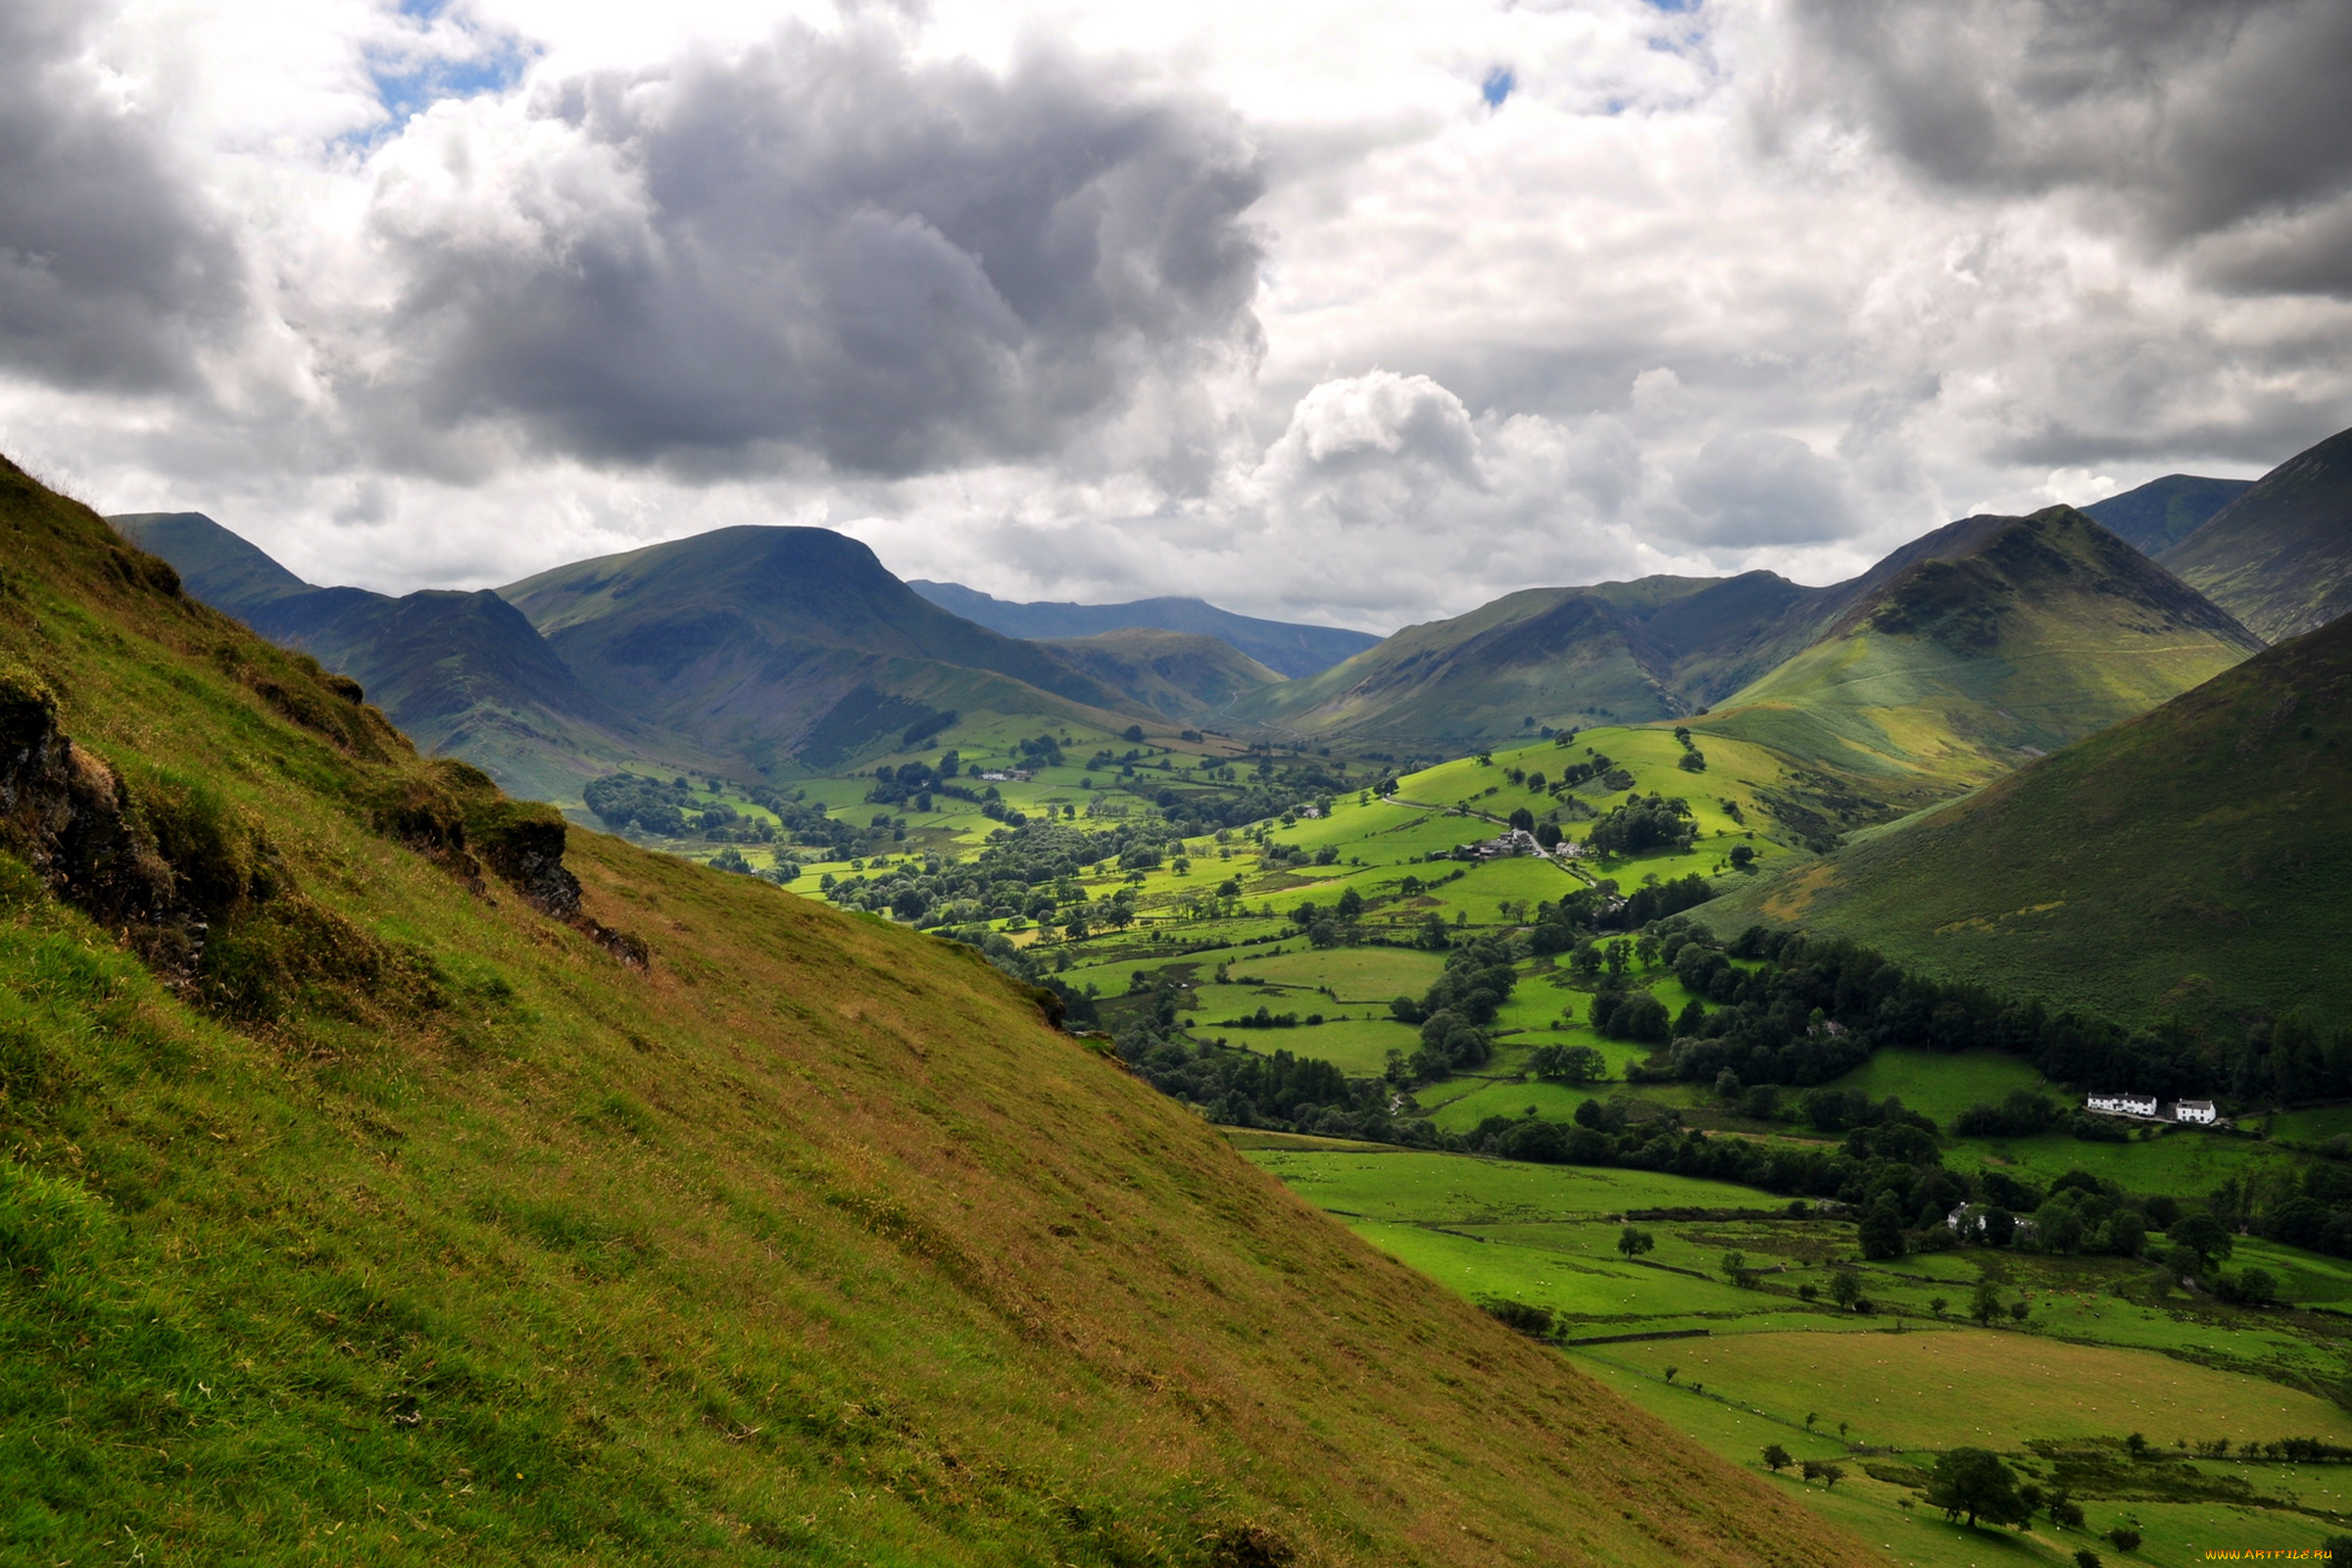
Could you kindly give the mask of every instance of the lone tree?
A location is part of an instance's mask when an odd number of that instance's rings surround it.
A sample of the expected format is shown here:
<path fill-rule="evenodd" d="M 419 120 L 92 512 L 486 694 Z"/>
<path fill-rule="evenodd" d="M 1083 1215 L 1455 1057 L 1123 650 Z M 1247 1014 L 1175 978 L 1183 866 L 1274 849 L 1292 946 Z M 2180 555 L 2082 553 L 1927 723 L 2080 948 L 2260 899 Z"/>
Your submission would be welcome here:
<path fill-rule="evenodd" d="M 1721 1272 L 1734 1284 L 1744 1286 L 1749 1282 L 1744 1252 L 1734 1249 L 1725 1252 L 1720 1261 Z"/>
<path fill-rule="evenodd" d="M 2202 1275 L 2209 1272 L 2218 1261 L 2230 1257 L 2233 1249 L 2232 1240 L 2228 1230 L 2208 1212 L 2196 1210 L 2184 1214 L 2166 1230 L 2166 1234 L 2179 1252 L 2188 1254 L 2181 1260 L 2191 1263 L 2195 1273 Z"/>
<path fill-rule="evenodd" d="M 1861 1298 L 1860 1281 L 1852 1269 L 1838 1268 L 1832 1271 L 1829 1288 L 1832 1298 L 1842 1308 L 1851 1308 Z"/>
<path fill-rule="evenodd" d="M 1770 1470 L 1776 1473 L 1788 1467 L 1793 1462 L 1791 1456 L 1784 1446 L 1776 1443 L 1766 1446 L 1762 1450 L 1762 1458 Z"/>
<path fill-rule="evenodd" d="M 2096 1551 L 2087 1546 L 2078 1547 L 2074 1554 L 2074 1560 L 2078 1568 L 2102 1568 L 2102 1559 Z"/>
<path fill-rule="evenodd" d="M 1970 1308 L 1971 1315 L 1984 1326 L 1989 1327 L 2002 1310 L 1997 1289 L 1990 1279 L 1980 1279 L 1973 1296 Z"/>
<path fill-rule="evenodd" d="M 1624 1227 L 1616 1243 L 1617 1250 L 1629 1261 L 1655 1249 L 1654 1237 L 1650 1233 L 1629 1225 Z"/>
<path fill-rule="evenodd" d="M 1838 1480 L 1844 1479 L 1844 1468 L 1835 1462 L 1808 1459 L 1802 1462 L 1802 1474 L 1805 1481 L 1822 1480 L 1826 1490 L 1833 1489 Z"/>
<path fill-rule="evenodd" d="M 2014 1475 L 1993 1452 L 1981 1448 L 1959 1447 L 1939 1455 L 1925 1493 L 1928 1503 L 1942 1510 L 1948 1519 L 1964 1519 L 1973 1529 L 1981 1519 L 1995 1526 L 2021 1523 L 2030 1516 L 2019 1494 Z"/>
<path fill-rule="evenodd" d="M 2107 1532 L 2107 1538 L 2119 1551 L 2129 1553 L 2136 1551 L 2141 1543 L 2141 1535 L 2136 1529 L 2120 1525 Z"/>

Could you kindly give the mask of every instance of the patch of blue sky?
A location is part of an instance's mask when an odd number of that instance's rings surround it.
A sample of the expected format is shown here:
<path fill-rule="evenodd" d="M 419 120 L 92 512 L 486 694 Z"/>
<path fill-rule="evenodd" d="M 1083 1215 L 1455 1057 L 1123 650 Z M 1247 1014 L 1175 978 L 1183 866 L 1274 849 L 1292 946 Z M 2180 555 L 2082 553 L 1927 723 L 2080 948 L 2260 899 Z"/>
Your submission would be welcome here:
<path fill-rule="evenodd" d="M 1516 86 L 1515 74 L 1510 69 L 1498 66 L 1491 70 L 1480 83 L 1481 98 L 1493 109 L 1499 109 L 1507 99 Z"/>
<path fill-rule="evenodd" d="M 464 60 L 370 60 L 368 71 L 378 98 L 390 116 L 394 129 L 440 100 L 467 98 L 508 89 L 518 80 L 528 64 L 531 53 L 513 40 L 502 40 L 494 51 Z"/>
<path fill-rule="evenodd" d="M 505 91 L 519 80 L 537 50 L 513 35 L 491 37 L 472 32 L 466 39 L 474 48 L 458 56 L 421 48 L 412 51 L 388 49 L 371 51 L 367 65 L 372 86 L 387 115 L 384 122 L 352 140 L 366 142 L 398 132 L 408 122 L 437 102 Z M 439 22 L 449 0 L 399 0 L 399 12 L 426 29 Z"/>

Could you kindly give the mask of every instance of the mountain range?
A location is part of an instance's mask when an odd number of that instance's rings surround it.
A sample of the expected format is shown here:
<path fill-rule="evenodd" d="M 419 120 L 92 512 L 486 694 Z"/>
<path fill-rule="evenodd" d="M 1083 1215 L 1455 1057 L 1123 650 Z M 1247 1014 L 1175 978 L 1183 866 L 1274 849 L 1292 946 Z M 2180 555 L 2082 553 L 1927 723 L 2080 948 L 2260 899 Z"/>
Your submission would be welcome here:
<path fill-rule="evenodd" d="M 1061 602 L 1008 602 L 957 584 L 917 579 L 906 585 L 933 603 L 960 616 L 1009 636 L 1040 640 L 1084 638 L 1109 632 L 1134 629 L 1188 633 L 1219 640 L 1284 679 L 1311 675 L 1376 645 L 1381 639 L 1366 633 L 1334 627 L 1280 622 L 1236 614 L 1194 598 L 1165 597 L 1116 604 L 1089 605 Z"/>
<path fill-rule="evenodd" d="M 1809 588 L 1766 571 L 1521 590 L 1456 618 L 1408 627 L 1389 637 L 1252 619 L 1181 598 L 1106 606 L 1006 603 L 954 584 L 900 581 L 859 543 L 819 528 L 736 527 L 561 567 L 493 592 L 384 595 L 311 586 L 233 534 L 196 514 L 126 515 L 121 529 L 177 566 L 197 596 L 359 679 L 426 747 L 469 758 L 518 793 L 575 803 L 586 780 L 623 765 L 781 778 L 838 770 L 980 725 L 1087 730 L 1197 727 L 1403 755 L 1446 755 L 1546 729 L 1679 718 L 1769 745 L 1863 793 L 1879 815 L 1944 797 L 2146 710 L 2340 607 L 2352 543 L 2352 431 L 2296 457 L 2257 483 L 2174 474 L 2081 511 L 1966 518 L 1910 543 L 1849 582 Z"/>
<path fill-rule="evenodd" d="M 1261 689 L 1236 705 L 1240 716 L 1316 734 L 1445 753 L 1547 728 L 1693 716 L 1714 710 L 1711 725 L 1847 771 L 1974 783 L 2034 750 L 2049 750 L 2182 690 L 2261 646 L 2244 627 L 2080 513 L 2056 508 L 2031 518 L 1970 517 L 1910 543 L 1850 582 L 1810 589 L 1764 571 L 1724 579 L 1657 577 L 1587 588 L 1521 591 L 1453 620 L 1406 628 L 1372 651 L 1308 679 Z M 1889 713 L 1925 703 L 1940 716 L 1896 734 Z"/>

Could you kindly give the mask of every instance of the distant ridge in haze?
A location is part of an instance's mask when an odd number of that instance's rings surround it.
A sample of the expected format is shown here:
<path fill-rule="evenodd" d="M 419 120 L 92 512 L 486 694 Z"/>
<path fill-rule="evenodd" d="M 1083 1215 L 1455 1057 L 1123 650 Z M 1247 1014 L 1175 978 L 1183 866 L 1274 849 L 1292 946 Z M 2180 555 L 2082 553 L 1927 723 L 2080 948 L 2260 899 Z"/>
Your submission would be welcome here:
<path fill-rule="evenodd" d="M 2277 641 L 2316 629 L 2352 609 L 2352 429 L 2331 437 L 2281 464 L 2159 559 L 2165 566 L 2227 609 L 2267 639 Z"/>
<path fill-rule="evenodd" d="M 2079 509 L 2117 535 L 2151 557 L 2160 556 L 2254 486 L 2255 481 L 2173 473 Z"/>
<path fill-rule="evenodd" d="M 1042 644 L 1080 668 L 1173 719 L 1215 722 L 1240 696 L 1282 680 L 1276 672 L 1214 637 L 1148 628 L 1128 628 L 1082 638 L 1043 640 Z"/>
<path fill-rule="evenodd" d="M 1057 602 L 1007 602 L 958 584 L 911 579 L 906 585 L 934 605 L 1005 635 L 1030 640 L 1081 638 L 1118 630 L 1147 629 L 1192 633 L 1216 638 L 1278 674 L 1294 678 L 1315 674 L 1381 642 L 1376 636 L 1347 629 L 1261 619 L 1227 612 L 1196 598 L 1164 597 L 1112 605 L 1085 605 Z"/>

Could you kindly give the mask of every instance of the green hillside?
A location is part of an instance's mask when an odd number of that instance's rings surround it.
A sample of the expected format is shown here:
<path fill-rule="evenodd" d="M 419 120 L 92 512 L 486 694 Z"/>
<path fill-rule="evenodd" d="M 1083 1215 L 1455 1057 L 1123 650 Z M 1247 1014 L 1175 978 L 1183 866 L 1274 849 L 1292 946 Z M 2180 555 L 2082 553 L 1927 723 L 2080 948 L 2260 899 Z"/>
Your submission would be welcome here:
<path fill-rule="evenodd" d="M 1214 718 L 1244 695 L 1281 681 L 1284 677 L 1216 638 L 1191 633 L 1152 629 L 1121 629 L 1079 638 L 1042 640 L 1039 644 L 1120 694 L 1172 719 Z"/>
<path fill-rule="evenodd" d="M 2344 431 L 2288 460 L 2161 557 L 2164 564 L 2268 639 L 2278 640 L 2309 631 L 2352 609 L 2352 431 Z"/>
<path fill-rule="evenodd" d="M 2220 1019 L 2290 1009 L 2352 984 L 2352 792 L 2343 787 L 2344 757 L 2352 751 L 2352 620 L 2341 620 L 2255 657 L 2143 716 L 2054 755 L 1964 801 L 1862 840 L 1831 857 L 1709 907 L 1706 918 L 1722 930 L 1758 915 L 1852 936 L 1929 970 L 2152 1022 L 2180 1009 Z"/>
<path fill-rule="evenodd" d="M 2082 508 L 2084 514 L 2147 555 L 2160 556 L 2252 487 L 2253 481 L 2179 474 L 2171 474 Z"/>
<path fill-rule="evenodd" d="M 198 513 L 163 514 L 118 514 L 107 519 L 123 537 L 149 553 L 172 563 L 189 593 L 204 602 L 240 618 L 270 601 L 316 591 L 312 586 L 245 539 Z"/>
<path fill-rule="evenodd" d="M 1688 708 L 1645 662 L 1634 642 L 1628 611 L 1694 592 L 1707 580 L 1659 578 L 1599 589 L 1532 589 L 1506 596 L 1458 618 L 1405 627 L 1376 647 L 1312 677 L 1266 689 L 1235 706 L 1238 716 L 1269 726 L 1355 740 L 1458 752 L 1490 739 L 1531 734 L 1540 725 L 1562 726 L 1606 720 L 1641 721 L 1684 712 Z M 1629 606 L 1611 604 L 1610 588 L 1623 590 Z"/>
<path fill-rule="evenodd" d="M 1323 1219 L 1244 1164 L 1201 1120 L 1042 1020 L 1034 996 L 957 947 L 586 834 L 506 800 L 462 764 L 424 762 L 342 683 L 183 596 L 168 565 L 122 548 L 96 515 L 0 468 L 0 778 L 7 848 L 0 866 L 0 1540 L 14 1561 L 1080 1563 L 1866 1562 L 1865 1550 Z"/>
<path fill-rule="evenodd" d="M 2261 645 L 2245 628 L 2079 512 L 2054 507 L 2026 518 L 1970 518 L 1898 553 L 1844 595 L 1837 616 L 1818 640 L 1692 724 L 1693 730 L 1744 739 L 1852 779 L 1891 801 L 1916 805 L 1987 781 L 2030 760 L 2138 714 L 2238 662 Z"/>

